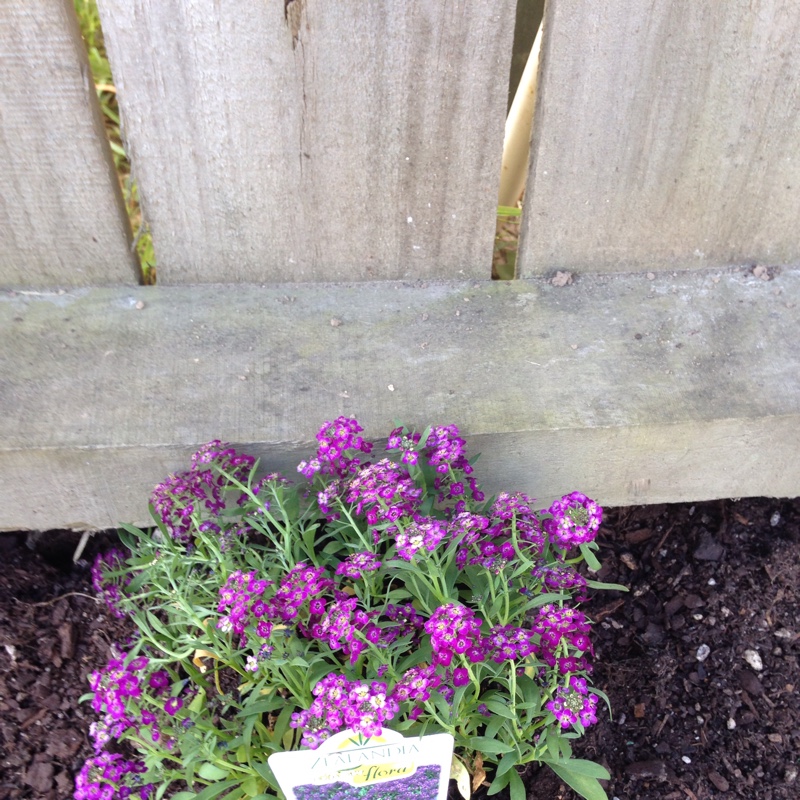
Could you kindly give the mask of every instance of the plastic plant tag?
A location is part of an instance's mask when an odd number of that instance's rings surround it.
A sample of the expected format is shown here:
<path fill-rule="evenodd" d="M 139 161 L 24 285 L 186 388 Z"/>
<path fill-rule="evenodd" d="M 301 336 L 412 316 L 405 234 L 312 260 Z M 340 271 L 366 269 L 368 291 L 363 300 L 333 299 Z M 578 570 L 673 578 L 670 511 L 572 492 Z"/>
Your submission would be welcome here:
<path fill-rule="evenodd" d="M 425 798 L 429 800 L 446 800 L 447 796 L 453 750 L 453 736 L 444 733 L 407 738 L 393 731 L 384 728 L 380 736 L 370 737 L 351 731 L 343 731 L 329 738 L 316 750 L 287 751 L 271 754 L 268 762 L 287 800 L 327 800 L 334 797 L 338 800 L 384 800 L 407 796 Z"/>

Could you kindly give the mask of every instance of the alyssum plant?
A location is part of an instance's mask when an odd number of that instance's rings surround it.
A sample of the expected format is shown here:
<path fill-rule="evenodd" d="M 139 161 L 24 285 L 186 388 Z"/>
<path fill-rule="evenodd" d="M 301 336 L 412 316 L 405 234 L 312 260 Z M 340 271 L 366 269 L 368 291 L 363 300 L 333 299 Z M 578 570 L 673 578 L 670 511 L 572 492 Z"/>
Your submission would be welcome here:
<path fill-rule="evenodd" d="M 103 718 L 91 727 L 96 755 L 87 761 L 76 782 L 75 800 L 126 798 L 272 798 L 281 796 L 266 760 L 274 751 L 317 746 L 329 736 L 347 727 L 369 738 L 385 727 L 411 735 L 447 731 L 455 737 L 456 757 L 478 777 L 489 776 L 492 795 L 508 785 L 512 800 L 525 800 L 517 766 L 543 761 L 586 799 L 606 798 L 598 780 L 609 776 L 599 765 L 571 757 L 570 742 L 596 721 L 599 691 L 590 686 L 590 621 L 576 606 L 590 588 L 612 588 L 585 578 L 577 569 L 582 562 L 597 570 L 594 539 L 603 513 L 596 503 L 576 491 L 538 512 L 526 495 L 505 493 L 489 501 L 480 490 L 456 427 L 432 427 L 418 434 L 399 427 L 388 436 L 388 457 L 364 458 L 373 451 L 356 420 L 342 417 L 321 427 L 317 456 L 297 467 L 304 478 L 295 484 L 276 474 L 256 477 L 256 460 L 216 441 L 195 453 L 190 470 L 170 477 L 152 493 L 152 510 L 159 529 L 149 534 L 127 525 L 120 535 L 129 552 L 113 551 L 99 558 L 93 569 L 94 584 L 116 616 L 130 615 L 139 633 L 103 669 L 90 675 L 92 706 Z"/>

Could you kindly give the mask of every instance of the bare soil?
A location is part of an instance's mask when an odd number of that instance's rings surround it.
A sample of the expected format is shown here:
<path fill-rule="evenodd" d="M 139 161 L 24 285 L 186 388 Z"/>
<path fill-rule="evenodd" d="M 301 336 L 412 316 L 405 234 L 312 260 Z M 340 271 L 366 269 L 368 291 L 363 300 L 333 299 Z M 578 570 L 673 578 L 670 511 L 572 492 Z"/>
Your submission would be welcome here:
<path fill-rule="evenodd" d="M 607 794 L 620 800 L 705 800 L 709 799 L 788 800 L 799 796 L 800 714 L 798 656 L 800 633 L 800 500 L 759 499 L 608 509 L 600 538 L 604 580 L 629 585 L 630 593 L 597 593 L 587 608 L 595 622 L 596 684 L 609 695 L 614 714 L 590 730 L 577 749 L 579 755 L 604 763 L 612 774 Z M 86 675 L 106 662 L 111 644 L 131 634 L 124 624 L 110 617 L 92 596 L 89 568 L 95 553 L 112 545 L 114 533 L 95 535 L 79 563 L 71 563 L 79 535 L 60 531 L 38 535 L 0 533 L 0 673 L 0 799 L 54 800 L 71 797 L 73 778 L 91 752 L 87 730 L 95 715 L 79 699 L 87 690 Z M 524 775 L 531 800 L 574 800 L 575 796 L 549 772 L 530 769 Z"/>

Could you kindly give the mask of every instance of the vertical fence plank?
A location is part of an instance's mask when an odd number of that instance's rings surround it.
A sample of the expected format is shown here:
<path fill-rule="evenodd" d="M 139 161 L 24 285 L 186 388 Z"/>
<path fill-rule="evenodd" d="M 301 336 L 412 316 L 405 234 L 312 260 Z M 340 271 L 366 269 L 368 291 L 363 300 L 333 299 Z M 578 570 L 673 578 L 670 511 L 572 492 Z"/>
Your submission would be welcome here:
<path fill-rule="evenodd" d="M 100 0 L 100 11 L 123 114 L 124 131 L 154 239 L 161 283 L 455 277 L 489 276 L 514 14 L 514 0 L 389 0 L 379 3 L 333 3 L 320 0 L 230 0 L 212 5 L 186 0 Z"/>
<path fill-rule="evenodd" d="M 783 264 L 800 262 L 800 49 L 800 5 L 790 0 L 709 0 L 644 4 L 636 0 L 550 0 L 546 10 L 540 81 L 519 261 L 523 277 L 555 269 L 604 270 L 669 269 L 754 263 Z"/>
<path fill-rule="evenodd" d="M 130 236 L 128 222 L 100 116 L 95 91 L 71 0 L 10 0 L 2 4 L 0 31 L 0 286 L 38 288 L 84 285 L 103 285 L 138 282 L 138 266 L 129 246 Z"/>

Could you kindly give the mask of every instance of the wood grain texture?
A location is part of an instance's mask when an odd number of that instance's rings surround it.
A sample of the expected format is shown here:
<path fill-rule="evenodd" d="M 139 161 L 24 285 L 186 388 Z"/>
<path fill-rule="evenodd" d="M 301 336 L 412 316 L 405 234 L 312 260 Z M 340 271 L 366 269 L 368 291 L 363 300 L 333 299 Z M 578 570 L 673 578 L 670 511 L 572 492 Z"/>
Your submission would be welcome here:
<path fill-rule="evenodd" d="M 541 279 L 510 282 L 296 284 L 265 287 L 214 286 L 76 290 L 60 296 L 0 295 L 0 327 L 7 345 L 0 355 L 0 403 L 0 528 L 104 527 L 128 520 L 144 523 L 149 489 L 169 472 L 184 468 L 193 449 L 212 438 L 222 438 L 264 457 L 264 467 L 290 472 L 311 450 L 320 423 L 342 414 L 359 417 L 371 437 L 385 436 L 397 418 L 416 425 L 456 422 L 469 439 L 472 453 L 483 452 L 477 473 L 489 491 L 523 490 L 545 503 L 568 490 L 580 489 L 611 505 L 754 495 L 800 495 L 800 270 L 785 269 L 766 282 L 746 270 L 688 271 L 649 280 L 643 275 L 583 276 L 572 285 L 556 287 Z"/>
<path fill-rule="evenodd" d="M 334 3 L 315 0 L 227 0 L 212 7 L 196 0 L 99 0 L 104 30 L 124 117 L 124 130 L 157 252 L 159 283 L 295 281 L 489 276 L 514 15 L 513 0 L 391 0 L 379 3 Z"/>
<path fill-rule="evenodd" d="M 743 264 L 800 264 L 800 49 L 800 5 L 792 0 L 747 0 L 644 3 L 633 0 L 611 3 L 600 0 L 552 0 L 547 5 L 540 81 L 519 261 L 523 277 L 561 268 L 600 271 L 697 267 Z"/>
<path fill-rule="evenodd" d="M 5 0 L 0 11 L 0 286 L 32 289 L 63 286 L 129 284 L 139 283 L 138 263 L 129 248 L 130 231 L 99 110 L 95 91 L 71 0 Z"/>

